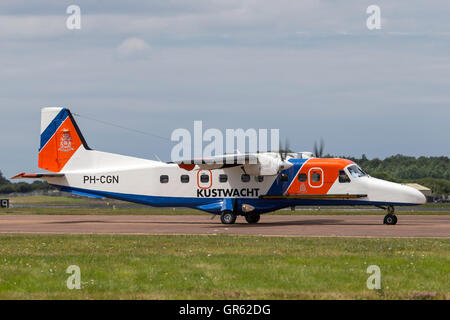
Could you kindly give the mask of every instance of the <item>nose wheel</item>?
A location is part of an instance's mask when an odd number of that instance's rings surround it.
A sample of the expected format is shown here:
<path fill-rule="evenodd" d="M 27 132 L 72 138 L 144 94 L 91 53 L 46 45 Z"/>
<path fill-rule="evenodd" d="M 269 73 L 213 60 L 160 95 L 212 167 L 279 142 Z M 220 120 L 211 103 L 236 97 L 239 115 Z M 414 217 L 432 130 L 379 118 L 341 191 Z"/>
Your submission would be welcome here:
<path fill-rule="evenodd" d="M 384 224 L 391 225 L 395 225 L 397 222 L 397 218 L 395 214 L 394 215 L 395 210 L 393 206 L 388 206 L 386 209 L 388 213 L 385 215 L 384 220 Z"/>
<path fill-rule="evenodd" d="M 246 221 L 250 224 L 256 224 L 260 219 L 260 214 L 256 213 L 252 213 L 254 214 L 247 214 L 245 217 Z"/>
<path fill-rule="evenodd" d="M 386 216 L 385 214 L 384 220 L 384 224 L 391 225 L 395 225 L 397 223 L 397 219 L 396 215 L 392 214 L 387 214 Z"/>

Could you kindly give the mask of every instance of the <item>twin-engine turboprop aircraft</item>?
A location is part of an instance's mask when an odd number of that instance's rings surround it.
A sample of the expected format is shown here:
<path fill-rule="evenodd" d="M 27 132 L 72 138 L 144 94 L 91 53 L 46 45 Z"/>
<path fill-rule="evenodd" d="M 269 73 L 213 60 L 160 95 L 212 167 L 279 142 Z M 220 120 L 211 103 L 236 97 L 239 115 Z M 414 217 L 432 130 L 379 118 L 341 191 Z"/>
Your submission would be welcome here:
<path fill-rule="evenodd" d="M 64 191 L 89 196 L 111 198 L 160 207 L 189 207 L 220 215 L 223 224 L 234 224 L 238 215 L 243 215 L 248 223 L 258 223 L 261 214 L 288 207 L 307 205 L 372 205 L 386 209 L 385 224 L 396 224 L 397 219 L 394 213 L 394 206 L 417 205 L 425 203 L 425 198 L 419 191 L 407 186 L 370 177 L 354 162 L 344 159 L 316 158 L 310 153 L 277 153 L 271 152 L 227 155 L 209 158 L 183 161 L 178 163 L 167 163 L 96 151 L 89 148 L 70 111 L 65 108 L 43 108 L 41 118 L 41 137 L 39 153 L 39 168 L 52 172 L 32 174 L 21 173 L 12 178 L 40 178 Z"/>

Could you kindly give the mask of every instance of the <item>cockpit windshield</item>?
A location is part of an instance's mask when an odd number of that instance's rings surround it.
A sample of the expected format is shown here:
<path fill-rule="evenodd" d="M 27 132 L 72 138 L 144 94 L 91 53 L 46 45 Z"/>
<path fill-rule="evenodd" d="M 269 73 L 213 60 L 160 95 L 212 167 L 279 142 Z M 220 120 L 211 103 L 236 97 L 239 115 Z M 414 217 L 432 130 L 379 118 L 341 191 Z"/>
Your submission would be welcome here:
<path fill-rule="evenodd" d="M 352 176 L 352 177 L 357 178 L 361 177 L 368 176 L 367 173 L 362 170 L 359 166 L 355 165 L 352 165 L 347 168 L 349 172 Z"/>

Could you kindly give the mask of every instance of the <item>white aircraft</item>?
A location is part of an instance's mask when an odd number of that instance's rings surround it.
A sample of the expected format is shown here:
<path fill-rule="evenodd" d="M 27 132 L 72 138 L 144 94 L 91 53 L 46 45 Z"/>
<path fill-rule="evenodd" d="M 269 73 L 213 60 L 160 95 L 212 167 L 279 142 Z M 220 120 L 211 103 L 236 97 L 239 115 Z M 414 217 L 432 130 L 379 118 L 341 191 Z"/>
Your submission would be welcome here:
<path fill-rule="evenodd" d="M 383 223 L 392 225 L 397 223 L 397 218 L 394 214 L 394 206 L 419 205 L 426 202 L 424 195 L 411 187 L 370 177 L 354 162 L 344 159 L 316 158 L 309 152 L 298 153 L 274 152 L 227 155 L 201 159 L 192 159 L 175 163 L 167 163 L 96 151 L 89 148 L 70 111 L 65 108 L 43 108 L 41 118 L 41 139 L 39 155 L 39 168 L 49 171 L 48 173 L 27 174 L 22 172 L 12 179 L 31 178 L 40 178 L 63 191 L 88 196 L 111 198 L 159 207 L 188 207 L 219 215 L 223 224 L 233 224 L 238 215 L 243 215 L 248 223 L 258 223 L 261 214 L 288 207 L 307 205 L 374 205 L 388 210 Z"/>

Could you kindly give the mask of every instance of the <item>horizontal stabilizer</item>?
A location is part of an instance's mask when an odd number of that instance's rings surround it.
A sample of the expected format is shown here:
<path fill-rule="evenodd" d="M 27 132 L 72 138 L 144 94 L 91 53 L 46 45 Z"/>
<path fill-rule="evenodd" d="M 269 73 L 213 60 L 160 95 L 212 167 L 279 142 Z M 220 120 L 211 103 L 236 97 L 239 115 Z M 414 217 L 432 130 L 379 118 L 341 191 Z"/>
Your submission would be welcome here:
<path fill-rule="evenodd" d="M 59 173 L 40 173 L 28 174 L 24 172 L 21 172 L 10 179 L 36 179 L 48 177 L 63 177 L 64 175 L 65 174 Z"/>

